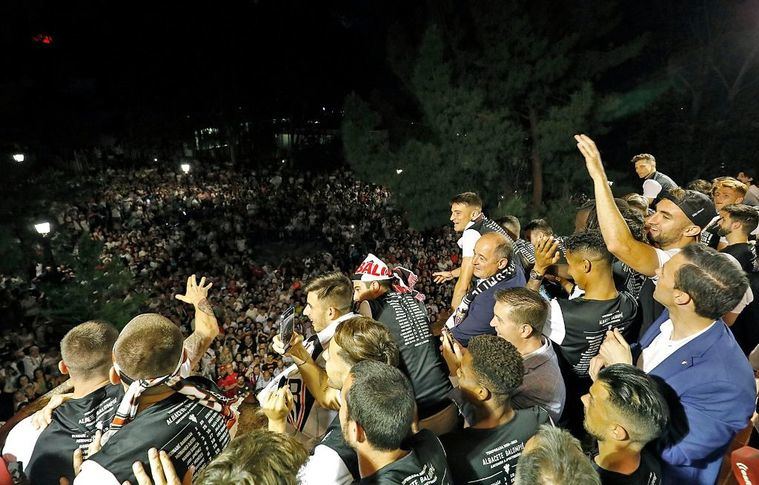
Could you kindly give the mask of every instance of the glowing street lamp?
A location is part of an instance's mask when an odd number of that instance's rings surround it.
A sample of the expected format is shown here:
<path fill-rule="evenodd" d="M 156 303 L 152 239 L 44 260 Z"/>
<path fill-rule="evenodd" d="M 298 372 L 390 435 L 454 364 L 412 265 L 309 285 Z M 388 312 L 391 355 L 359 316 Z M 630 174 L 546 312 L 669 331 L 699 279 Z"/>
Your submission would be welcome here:
<path fill-rule="evenodd" d="M 180 165 L 181 170 L 186 174 L 189 173 L 191 167 L 189 163 L 184 163 Z"/>
<path fill-rule="evenodd" d="M 403 169 L 396 169 L 396 174 L 400 175 L 401 174 L 403 173 Z"/>
<path fill-rule="evenodd" d="M 51 229 L 51 226 L 49 222 L 42 222 L 34 225 L 35 229 L 40 235 L 45 236 L 50 233 Z"/>
<path fill-rule="evenodd" d="M 25 155 L 22 153 L 15 153 L 17 154 L 13 154 L 12 157 L 14 161 L 20 163 L 24 162 L 25 158 Z"/>

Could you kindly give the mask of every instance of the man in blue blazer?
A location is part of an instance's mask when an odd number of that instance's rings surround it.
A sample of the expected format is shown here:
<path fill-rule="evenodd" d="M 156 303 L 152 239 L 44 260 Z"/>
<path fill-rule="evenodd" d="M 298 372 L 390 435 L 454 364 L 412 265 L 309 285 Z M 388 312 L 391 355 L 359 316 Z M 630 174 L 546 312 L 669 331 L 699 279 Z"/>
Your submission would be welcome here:
<path fill-rule="evenodd" d="M 726 448 L 737 432 L 746 427 L 755 408 L 756 391 L 752 369 L 728 328 L 720 317 L 736 306 L 745 292 L 748 284 L 745 275 L 725 256 L 702 244 L 692 244 L 683 249 L 657 270 L 658 282 L 653 296 L 667 309 L 631 348 L 618 332 L 609 332 L 598 356 L 592 364 L 593 369 L 619 362 L 632 363 L 658 379 L 670 401 L 672 427 L 660 445 L 665 483 L 713 485 L 717 478 Z"/>

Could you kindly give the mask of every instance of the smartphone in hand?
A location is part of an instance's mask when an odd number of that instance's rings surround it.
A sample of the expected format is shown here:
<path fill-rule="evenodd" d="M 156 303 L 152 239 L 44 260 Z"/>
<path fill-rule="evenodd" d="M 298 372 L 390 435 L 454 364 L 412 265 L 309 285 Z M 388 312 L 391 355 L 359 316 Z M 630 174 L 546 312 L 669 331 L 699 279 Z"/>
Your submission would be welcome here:
<path fill-rule="evenodd" d="M 279 330 L 279 336 L 283 346 L 288 349 L 294 332 L 295 318 L 295 307 L 290 305 L 280 317 Z"/>

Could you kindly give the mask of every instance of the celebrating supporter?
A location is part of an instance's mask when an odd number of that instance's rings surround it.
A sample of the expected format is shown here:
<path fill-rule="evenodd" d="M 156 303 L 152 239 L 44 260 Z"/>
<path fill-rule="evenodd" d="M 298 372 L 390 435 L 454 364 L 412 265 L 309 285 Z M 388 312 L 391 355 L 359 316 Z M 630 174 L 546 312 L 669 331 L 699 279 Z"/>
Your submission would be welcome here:
<path fill-rule="evenodd" d="M 562 413 L 566 397 L 566 389 L 559 367 L 557 356 L 551 340 L 543 335 L 543 329 L 548 316 L 549 305 L 536 291 L 525 288 L 513 288 L 496 292 L 496 300 L 494 308 L 494 317 L 491 324 L 495 329 L 497 335 L 512 344 L 523 357 L 524 373 L 522 383 L 514 391 L 511 397 L 511 405 L 516 409 L 524 409 L 534 406 L 540 406 L 547 410 L 553 420 L 558 421 Z"/>
<path fill-rule="evenodd" d="M 510 241 L 500 233 L 491 232 L 480 237 L 475 246 L 473 262 L 474 275 L 477 279 L 475 286 L 466 296 L 446 324 L 451 331 L 455 339 L 462 345 L 466 346 L 471 338 L 478 335 L 495 333 L 490 324 L 493 317 L 493 310 L 496 292 L 505 289 L 524 286 L 526 282 L 521 262 L 514 255 Z"/>
<path fill-rule="evenodd" d="M 585 135 L 575 135 L 577 145 L 585 160 L 587 170 L 593 181 L 599 227 L 608 251 L 632 269 L 650 278 L 643 285 L 639 299 L 642 320 L 640 334 L 642 335 L 659 316 L 664 308 L 653 298 L 657 270 L 675 254 L 688 245 L 698 241 L 701 231 L 716 215 L 713 203 L 704 195 L 698 192 L 676 189 L 663 193 L 656 205 L 656 212 L 646 220 L 650 239 L 656 246 L 637 240 L 626 223 L 615 203 L 598 150 L 594 142 Z"/>
<path fill-rule="evenodd" d="M 339 392 L 343 386 L 345 378 L 353 365 L 364 360 L 371 360 L 397 366 L 399 361 L 398 348 L 392 336 L 384 326 L 368 318 L 357 316 L 339 323 L 326 353 L 326 370 L 315 364 L 308 354 L 294 346 L 288 350 L 298 363 L 303 356 L 303 363 L 298 364 L 305 383 L 310 391 L 325 408 L 337 410 L 341 407 Z M 339 417 L 335 416 L 300 474 L 304 484 L 340 484 L 351 483 L 359 479 L 358 462 L 354 451 L 346 444 L 340 431 Z M 284 422 L 275 422 L 270 414 L 269 419 L 269 429 L 284 429 Z M 289 413 L 279 414 L 282 421 Z"/>
<path fill-rule="evenodd" d="M 733 204 L 724 206 L 720 210 L 721 220 L 719 226 L 719 235 L 726 239 L 727 245 L 720 251 L 732 256 L 739 262 L 742 269 L 747 272 L 753 272 L 756 268 L 756 245 L 749 243 L 749 235 L 756 229 L 759 222 L 759 213 L 755 208 L 742 204 Z"/>
<path fill-rule="evenodd" d="M 634 156 L 631 161 L 639 178 L 644 180 L 643 185 L 643 195 L 651 203 L 659 196 L 662 191 L 669 191 L 677 187 L 677 184 L 668 176 L 658 171 L 656 165 L 656 159 L 652 154 L 639 154 Z"/>
<path fill-rule="evenodd" d="M 537 432 L 539 426 L 550 421 L 547 411 L 538 407 L 516 410 L 512 408 L 511 398 L 521 384 L 524 371 L 522 358 L 518 350 L 506 340 L 492 335 L 480 335 L 472 338 L 467 348 L 460 351 L 461 359 L 457 374 L 459 387 L 464 397 L 474 409 L 471 427 L 445 434 L 440 438 L 447 453 L 453 483 L 502 484 L 513 484 L 517 461 L 527 440 Z"/>
<path fill-rule="evenodd" d="M 665 396 L 674 400 L 670 402 L 671 425 L 661 450 L 664 483 L 712 484 L 716 480 L 725 450 L 736 433 L 746 427 L 755 408 L 756 390 L 751 367 L 730 331 L 720 317 L 741 299 L 748 285 L 745 275 L 726 256 L 700 244 L 691 244 L 675 254 L 657 271 L 659 279 L 654 296 L 667 310 L 642 336 L 639 342 L 631 348 L 617 330 L 608 333 L 593 367 L 622 363 L 633 364 L 665 383 Z"/>
<path fill-rule="evenodd" d="M 345 378 L 341 393 L 343 404 L 340 409 L 340 422 L 345 441 L 357 452 L 362 485 L 379 484 L 404 484 L 422 480 L 429 485 L 452 484 L 444 450 L 439 440 L 431 431 L 423 429 L 410 437 L 415 408 L 414 394 L 410 383 L 404 374 L 397 369 L 384 363 L 366 360 L 355 364 Z"/>
<path fill-rule="evenodd" d="M 612 257 L 598 231 L 588 231 L 574 234 L 564 239 L 565 251 L 569 274 L 583 294 L 569 299 L 551 299 L 551 312 L 543 331 L 557 346 L 567 391 L 566 405 L 562 420 L 575 433 L 581 433 L 582 411 L 580 397 L 587 392 L 591 384 L 589 370 L 591 359 L 596 356 L 608 330 L 615 329 L 625 333 L 634 324 L 638 309 L 636 301 L 627 293 L 617 291 L 612 274 Z M 558 261 L 558 242 L 550 238 L 541 241 L 536 248 L 536 264 L 530 275 L 529 287 L 536 290 L 543 276 L 550 265 Z"/>
<path fill-rule="evenodd" d="M 657 485 L 662 483 L 660 460 L 647 445 L 663 433 L 669 417 L 669 408 L 655 381 L 639 368 L 625 364 L 615 364 L 601 370 L 589 391 L 583 398 L 585 409 L 584 425 L 589 434 L 598 441 L 598 453 L 594 458 L 594 464 L 600 475 L 602 485 L 623 485 L 634 483 Z"/>
<path fill-rule="evenodd" d="M 475 246 L 480 237 L 487 233 L 498 232 L 510 239 L 507 232 L 498 224 L 485 216 L 482 211 L 482 201 L 478 195 L 472 192 L 467 192 L 456 195 L 451 201 L 451 221 L 456 232 L 463 233 L 457 243 L 462 250 L 462 262 L 460 267 L 454 270 L 434 273 L 436 283 L 441 283 L 457 277 L 457 280 L 451 302 L 451 309 L 455 311 L 459 306 L 467 293 L 474 273 L 473 263 Z M 512 241 L 513 249 L 521 261 L 533 262 L 531 251 L 523 240 L 519 239 Z"/>
<path fill-rule="evenodd" d="M 741 182 L 731 177 L 721 177 L 714 180 L 712 191 L 712 197 L 715 208 L 718 213 L 702 231 L 700 241 L 717 250 L 720 246 L 720 226 L 719 222 L 721 218 L 719 212 L 728 205 L 737 204 L 742 204 L 748 188 Z"/>
<path fill-rule="evenodd" d="M 543 425 L 535 436 L 527 442 L 519 459 L 516 472 L 515 485 L 545 485 L 568 484 L 601 485 L 600 479 L 587 456 L 583 453 L 579 441 L 571 435 L 568 431 L 548 425 Z"/>
<path fill-rule="evenodd" d="M 121 483 L 125 480 L 134 479 L 132 464 L 136 461 L 143 461 L 149 448 L 170 449 L 179 476 L 185 476 L 191 466 L 201 469 L 217 456 L 230 440 L 229 429 L 236 420 L 228 400 L 219 394 L 211 382 L 198 377 L 182 379 L 179 373 L 186 359 L 181 332 L 171 321 L 157 314 L 143 314 L 134 318 L 124 327 L 113 348 L 113 366 L 110 372 L 110 379 L 113 384 L 124 384 L 125 396 L 118 405 L 114 419 L 103 436 L 104 445 L 100 450 L 84 462 L 74 483 Z M 205 304 L 198 305 L 201 311 L 213 313 L 205 298 Z M 197 453 L 188 453 L 191 448 L 197 448 Z"/>
<path fill-rule="evenodd" d="M 353 274 L 354 300 L 359 303 L 361 313 L 374 319 L 382 324 L 389 330 L 396 342 L 400 352 L 401 368 L 407 374 L 414 388 L 420 427 L 432 430 L 437 434 L 442 434 L 452 429 L 456 422 L 457 416 L 456 407 L 447 396 L 452 387 L 435 339 L 432 335 L 431 328 L 424 305 L 420 300 L 420 295 L 409 292 L 395 291 L 392 284 L 394 277 L 385 264 L 372 254 L 369 255 Z"/>

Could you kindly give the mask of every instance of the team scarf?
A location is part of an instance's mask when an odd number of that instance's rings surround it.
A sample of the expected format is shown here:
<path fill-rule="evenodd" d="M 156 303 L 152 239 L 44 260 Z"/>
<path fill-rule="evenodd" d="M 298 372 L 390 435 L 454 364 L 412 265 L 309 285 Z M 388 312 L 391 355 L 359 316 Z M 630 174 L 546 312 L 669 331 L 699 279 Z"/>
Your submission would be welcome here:
<path fill-rule="evenodd" d="M 182 367 L 184 352 L 174 371 L 170 374 L 150 379 L 131 379 L 114 361 L 113 366 L 123 382 L 129 385 L 127 390 L 108 429 L 103 435 L 101 440 L 103 444 L 128 423 L 133 420 L 137 413 L 140 397 L 145 390 L 159 386 L 164 385 L 192 400 L 196 401 L 201 405 L 219 412 L 224 419 L 227 428 L 231 429 L 235 423 L 236 417 L 231 405 L 237 400 L 233 398 L 228 398 L 209 390 L 202 389 L 190 381 L 182 378 L 180 372 Z"/>
<path fill-rule="evenodd" d="M 517 268 L 512 258 L 504 269 L 490 277 L 479 280 L 472 291 L 465 296 L 453 314 L 449 318 L 445 325 L 450 329 L 462 322 L 465 318 L 468 312 L 470 306 L 473 301 L 478 295 L 499 283 L 513 277 L 516 272 Z"/>
<path fill-rule="evenodd" d="M 395 267 L 392 272 L 395 279 L 393 286 L 394 291 L 398 293 L 409 293 L 416 299 L 421 302 L 425 301 L 426 296 L 413 288 L 418 280 L 418 276 L 410 270 L 402 267 Z"/>

